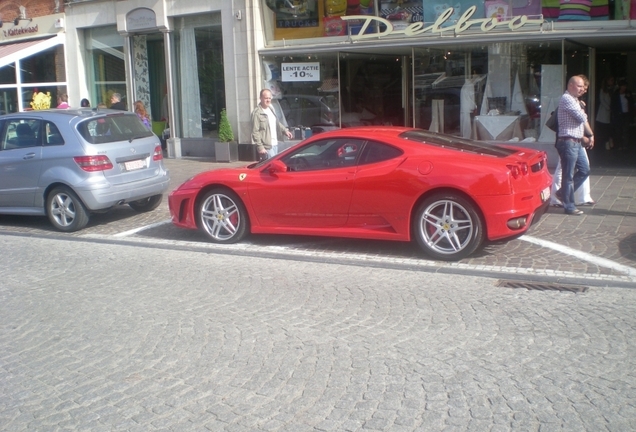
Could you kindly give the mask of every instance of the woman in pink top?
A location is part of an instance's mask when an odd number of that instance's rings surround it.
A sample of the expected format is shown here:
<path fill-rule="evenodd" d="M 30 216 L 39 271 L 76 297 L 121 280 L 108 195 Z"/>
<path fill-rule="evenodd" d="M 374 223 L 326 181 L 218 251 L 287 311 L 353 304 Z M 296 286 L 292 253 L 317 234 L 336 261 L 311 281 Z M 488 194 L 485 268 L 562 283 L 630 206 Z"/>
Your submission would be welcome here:
<path fill-rule="evenodd" d="M 67 94 L 62 94 L 58 96 L 57 99 L 58 104 L 56 108 L 61 109 L 66 109 L 70 108 L 69 104 L 68 103 L 68 98 Z"/>

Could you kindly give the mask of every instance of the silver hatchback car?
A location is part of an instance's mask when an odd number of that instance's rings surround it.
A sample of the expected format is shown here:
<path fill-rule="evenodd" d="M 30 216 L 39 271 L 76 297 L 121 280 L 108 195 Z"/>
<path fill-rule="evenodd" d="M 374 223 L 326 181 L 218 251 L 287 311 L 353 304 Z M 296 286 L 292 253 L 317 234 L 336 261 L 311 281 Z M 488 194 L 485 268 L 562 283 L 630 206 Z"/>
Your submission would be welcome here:
<path fill-rule="evenodd" d="M 0 214 L 29 215 L 46 215 L 57 230 L 68 232 L 80 230 L 88 223 L 91 212 L 102 212 L 116 205 L 127 204 L 136 211 L 147 212 L 157 208 L 169 186 L 169 174 L 164 166 L 160 139 L 148 130 L 134 113 L 102 109 L 82 109 L 78 110 L 47 110 L 23 112 L 0 116 Z"/>

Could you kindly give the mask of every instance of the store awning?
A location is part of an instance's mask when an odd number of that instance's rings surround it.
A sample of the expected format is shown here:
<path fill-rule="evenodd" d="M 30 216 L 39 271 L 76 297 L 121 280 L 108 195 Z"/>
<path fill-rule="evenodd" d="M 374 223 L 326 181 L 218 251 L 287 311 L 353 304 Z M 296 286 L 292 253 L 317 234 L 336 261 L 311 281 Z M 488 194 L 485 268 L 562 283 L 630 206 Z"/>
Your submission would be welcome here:
<path fill-rule="evenodd" d="M 0 68 L 48 49 L 64 42 L 63 34 L 58 34 L 58 35 L 45 39 L 33 40 L 0 45 Z"/>

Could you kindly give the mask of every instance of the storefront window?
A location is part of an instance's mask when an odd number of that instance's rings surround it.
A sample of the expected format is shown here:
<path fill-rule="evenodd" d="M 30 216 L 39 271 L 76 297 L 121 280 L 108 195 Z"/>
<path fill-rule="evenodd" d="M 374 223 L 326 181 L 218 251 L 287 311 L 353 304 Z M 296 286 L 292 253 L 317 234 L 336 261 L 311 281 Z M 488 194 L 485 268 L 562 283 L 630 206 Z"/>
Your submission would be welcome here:
<path fill-rule="evenodd" d="M 272 105 L 281 121 L 289 127 L 298 128 L 301 135 L 307 127 L 316 132 L 337 128 L 340 126 L 341 119 L 340 104 L 340 91 L 337 53 L 317 56 L 299 55 L 279 57 L 275 56 L 264 58 L 262 62 L 264 83 L 262 87 L 271 90 L 273 97 Z"/>
<path fill-rule="evenodd" d="M 314 133 L 333 128 L 375 124 L 411 126 L 479 140 L 553 142 L 555 134 L 544 126 L 548 116 L 555 108 L 564 90 L 564 68 L 561 55 L 563 43 L 559 41 L 522 43 L 465 44 L 440 48 L 418 48 L 412 50 L 412 56 L 402 55 L 347 53 L 311 55 L 267 56 L 262 61 L 264 86 L 272 91 L 279 117 L 290 127 L 310 127 Z M 566 50 L 570 70 L 576 65 L 577 73 L 586 73 L 586 54 L 578 54 L 574 46 Z M 413 74 L 404 73 L 410 62 Z"/>
<path fill-rule="evenodd" d="M 44 51 L 27 58 L 20 60 L 21 80 L 24 83 L 43 83 L 64 82 L 66 79 L 65 67 L 64 48 L 62 44 Z"/>
<path fill-rule="evenodd" d="M 414 50 L 414 122 L 417 127 L 459 136 L 484 140 L 512 141 L 529 140 L 554 141 L 554 133 L 544 127 L 546 114 L 554 110 L 563 91 L 563 71 L 560 42 L 498 43 L 485 45 L 447 47 L 442 49 L 427 48 Z"/>
<path fill-rule="evenodd" d="M 66 93 L 66 78 L 64 58 L 64 48 L 61 44 L 24 58 L 19 59 L 12 63 L 0 68 L 0 114 L 32 109 L 31 103 L 36 92 L 51 93 L 51 108 L 55 108 L 57 104 L 57 96 Z M 19 77 L 15 72 L 19 70 Z"/>
<path fill-rule="evenodd" d="M 0 68 L 0 85 L 7 84 L 16 84 L 15 64 L 13 63 Z"/>
<path fill-rule="evenodd" d="M 176 115 L 180 122 L 180 133 L 182 138 L 213 138 L 217 132 L 221 109 L 225 108 L 225 92 L 222 35 L 220 21 L 220 13 L 195 17 L 187 17 L 183 19 L 181 29 L 175 33 L 176 82 L 177 87 L 173 94 L 180 102 L 176 107 L 177 111 Z"/>
<path fill-rule="evenodd" d="M 126 98 L 127 94 L 126 89 L 125 63 L 123 50 L 124 38 L 118 34 L 115 26 L 109 26 L 90 29 L 86 30 L 86 42 L 89 73 L 90 80 L 89 87 L 91 91 L 90 99 L 93 105 L 103 104 L 108 108 L 111 103 L 111 97 L 113 93 L 120 93 L 123 102 L 127 103 Z"/>
<path fill-rule="evenodd" d="M 14 89 L 0 89 L 0 115 L 19 111 L 18 110 L 17 93 L 17 89 L 13 88 Z"/>
<path fill-rule="evenodd" d="M 608 19 L 629 20 L 629 6 L 625 10 L 624 2 L 617 2 L 614 8 L 613 2 L 605 0 L 589 3 L 552 2 L 532 0 L 467 0 L 441 1 L 415 0 L 262 0 L 264 23 L 268 40 L 275 41 L 314 38 L 357 35 L 362 31 L 366 34 L 386 31 L 385 21 L 373 19 L 369 21 L 371 25 L 364 27 L 365 19 L 353 19 L 345 17 L 358 16 L 374 16 L 389 21 L 394 30 L 402 30 L 416 23 L 423 23 L 427 26 L 432 24 L 442 17 L 439 28 L 454 26 L 464 14 L 468 13 L 468 19 L 475 20 L 494 18 L 500 21 L 522 16 L 543 21 L 599 21 L 599 25 Z"/>
<path fill-rule="evenodd" d="M 67 93 L 66 86 L 61 86 L 57 85 L 53 86 L 43 86 L 39 85 L 37 86 L 22 87 L 22 100 L 23 106 L 25 110 L 29 110 L 33 109 L 31 103 L 34 99 L 33 96 L 37 93 L 49 93 L 51 97 L 50 102 L 50 108 L 56 108 L 58 104 L 57 100 L 58 96 Z M 38 109 L 37 107 L 34 109 Z"/>
<path fill-rule="evenodd" d="M 222 35 L 221 34 L 221 27 L 198 28 L 195 32 L 195 38 L 197 57 L 199 88 L 199 95 L 201 111 L 201 123 L 203 135 L 207 135 L 211 132 L 217 130 L 221 111 L 225 106 L 225 92 Z"/>
<path fill-rule="evenodd" d="M 17 90 L 15 87 L 16 82 L 15 63 L 0 68 L 0 115 L 18 111 Z"/>
<path fill-rule="evenodd" d="M 503 20 L 522 15 L 542 20 L 541 2 L 528 0 L 511 1 L 507 0 L 458 0 L 451 2 L 440 2 L 421 0 L 263 0 L 264 24 L 268 40 L 273 41 L 343 36 L 380 33 L 387 31 L 386 20 L 390 23 L 393 30 L 399 31 L 418 23 L 423 23 L 428 27 L 441 18 L 440 28 L 448 27 L 456 24 L 462 15 L 469 12 L 468 19 L 475 20 L 491 18 Z M 365 18 L 348 18 L 358 15 Z M 365 17 L 377 17 L 382 19 L 369 19 Z"/>

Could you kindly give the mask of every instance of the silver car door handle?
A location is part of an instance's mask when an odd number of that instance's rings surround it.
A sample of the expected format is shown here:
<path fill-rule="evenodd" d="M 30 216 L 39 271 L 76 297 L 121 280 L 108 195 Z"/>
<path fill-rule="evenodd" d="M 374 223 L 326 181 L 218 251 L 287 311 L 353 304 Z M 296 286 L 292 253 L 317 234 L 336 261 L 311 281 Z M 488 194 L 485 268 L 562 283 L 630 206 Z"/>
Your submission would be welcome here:
<path fill-rule="evenodd" d="M 35 153 L 31 152 L 33 153 L 29 153 L 25 155 L 24 155 L 23 159 L 31 159 L 35 157 Z"/>

